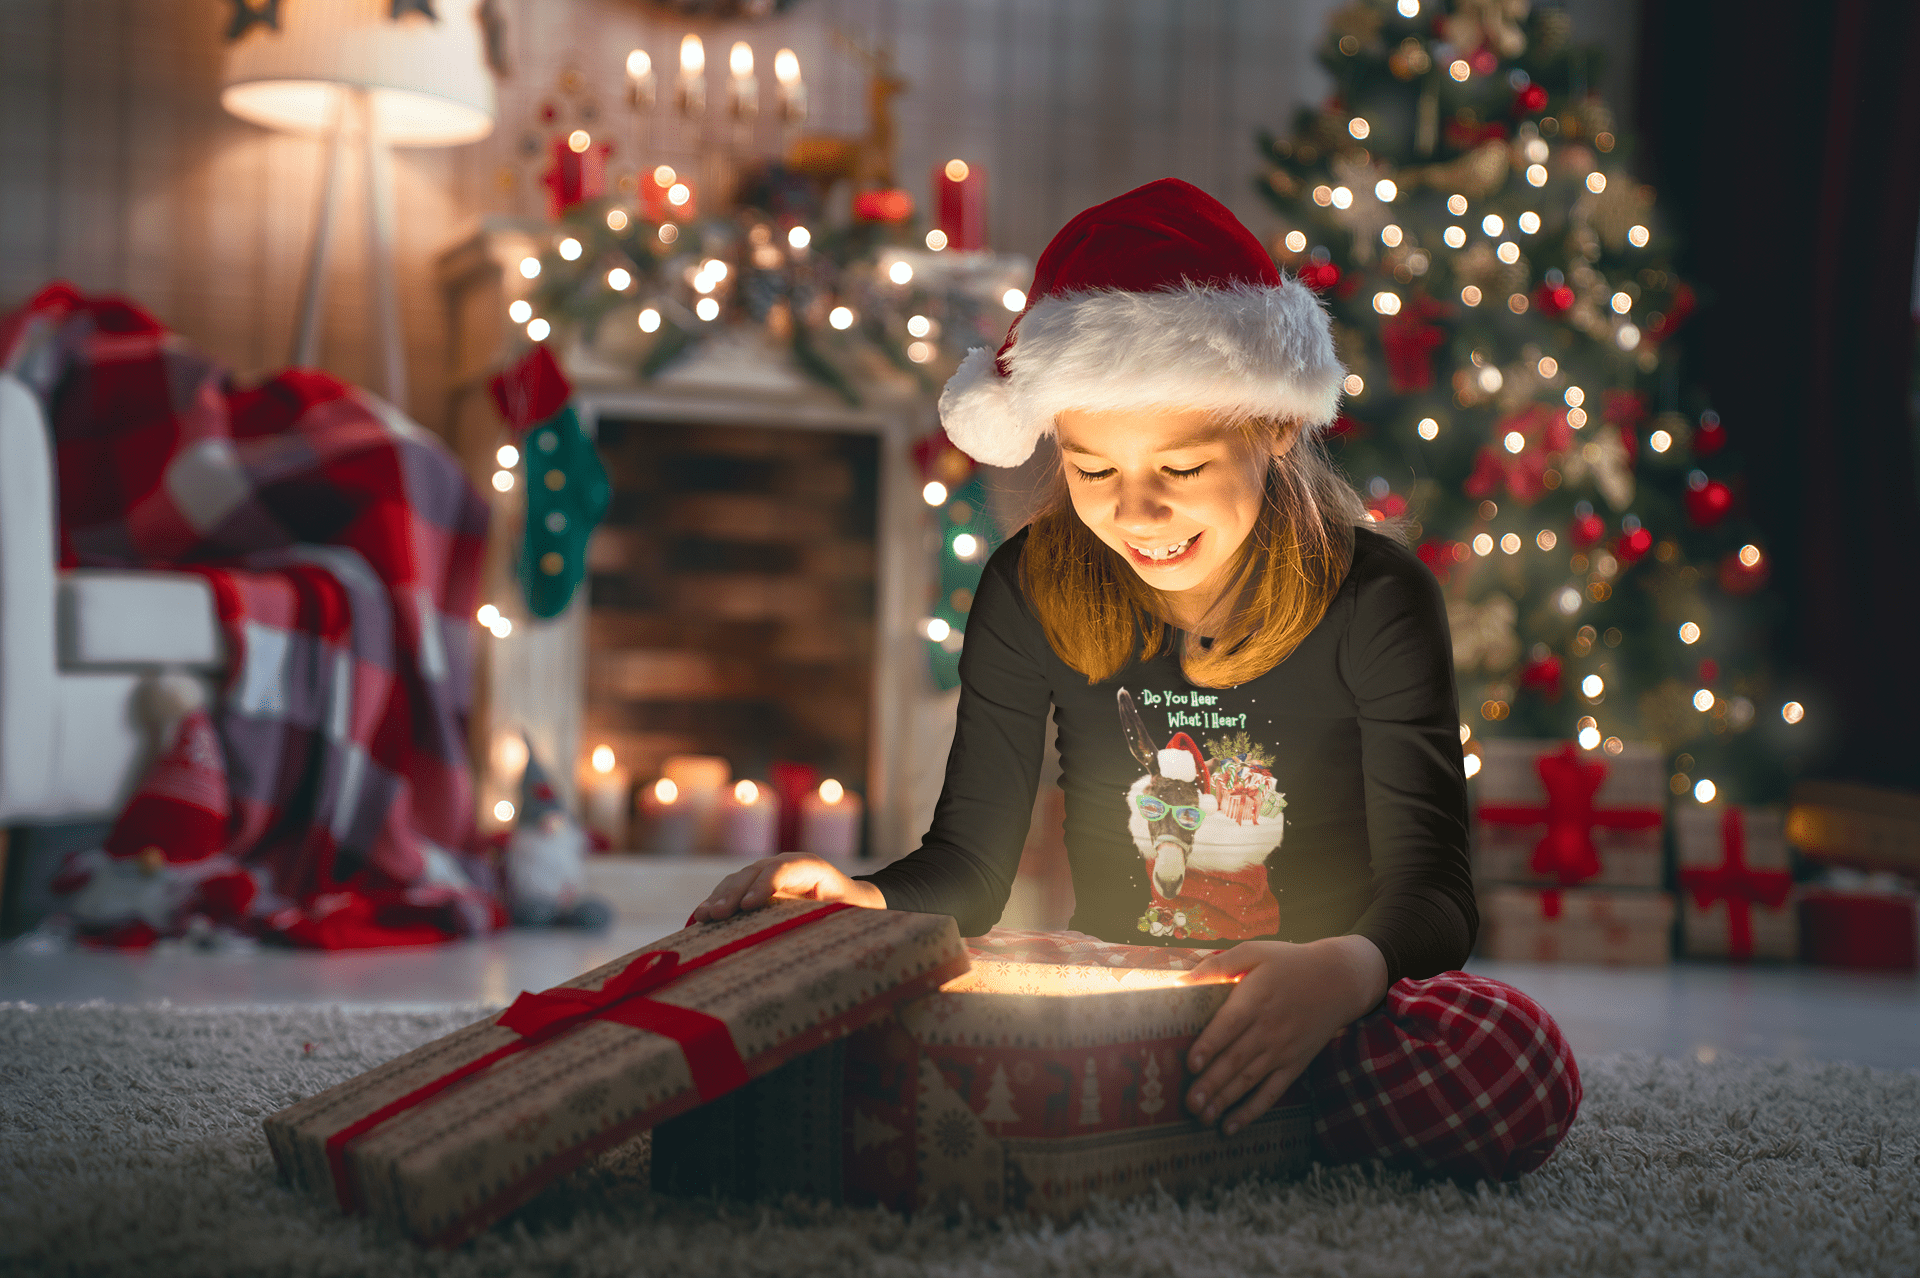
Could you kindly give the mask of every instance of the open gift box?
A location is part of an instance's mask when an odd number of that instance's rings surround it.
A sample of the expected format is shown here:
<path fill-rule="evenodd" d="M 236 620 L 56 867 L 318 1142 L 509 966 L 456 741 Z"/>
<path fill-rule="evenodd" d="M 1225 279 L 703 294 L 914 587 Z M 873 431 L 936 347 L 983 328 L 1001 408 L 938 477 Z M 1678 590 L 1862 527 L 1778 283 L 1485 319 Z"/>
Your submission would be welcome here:
<path fill-rule="evenodd" d="M 1185 1049 L 1228 993 L 1225 985 L 1184 985 L 1181 973 L 1014 962 L 971 965 L 951 917 L 786 901 L 760 911 L 690 928 L 411 1052 L 266 1119 L 268 1141 L 284 1180 L 354 1211 L 381 1217 L 416 1241 L 453 1246 L 498 1221 L 575 1167 L 653 1128 L 655 1185 L 672 1190 L 742 1194 L 800 1191 L 838 1202 L 1069 1214 L 1096 1192 L 1116 1196 L 1161 1185 L 1173 1190 L 1227 1175 L 1305 1167 L 1311 1124 L 1306 1106 L 1286 1103 L 1229 1139 L 1184 1116 Z"/>

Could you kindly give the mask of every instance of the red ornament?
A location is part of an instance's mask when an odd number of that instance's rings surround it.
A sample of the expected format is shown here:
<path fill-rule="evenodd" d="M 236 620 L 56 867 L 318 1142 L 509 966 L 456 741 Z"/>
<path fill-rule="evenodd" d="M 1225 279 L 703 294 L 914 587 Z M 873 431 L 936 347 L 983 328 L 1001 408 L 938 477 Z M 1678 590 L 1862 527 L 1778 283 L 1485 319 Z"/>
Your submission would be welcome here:
<path fill-rule="evenodd" d="M 1381 500 L 1379 509 L 1390 517 L 1397 517 L 1404 514 L 1407 508 L 1407 503 L 1405 498 L 1399 494 L 1390 492 Z"/>
<path fill-rule="evenodd" d="M 1752 566 L 1743 562 L 1738 552 L 1731 552 L 1720 561 L 1718 569 L 1718 581 L 1723 592 L 1735 596 L 1742 596 L 1754 593 L 1765 585 L 1770 575 L 1768 559 L 1762 555 Z"/>
<path fill-rule="evenodd" d="M 1298 273 L 1297 278 L 1313 292 L 1323 292 L 1335 285 L 1341 278 L 1341 272 L 1331 261 L 1311 263 Z"/>
<path fill-rule="evenodd" d="M 1555 654 L 1551 654 L 1537 661 L 1531 661 L 1524 667 L 1521 679 L 1521 686 L 1538 689 L 1549 703 L 1557 701 L 1561 695 L 1563 670 L 1561 659 Z"/>
<path fill-rule="evenodd" d="M 1397 315 L 1382 321 L 1380 331 L 1381 342 L 1388 369 L 1391 388 L 1397 395 L 1429 389 L 1432 383 L 1433 352 L 1445 343 L 1445 332 L 1440 326 L 1431 322 L 1432 318 L 1444 312 L 1444 308 L 1426 294 L 1417 294 Z"/>
<path fill-rule="evenodd" d="M 1652 535 L 1644 526 L 1617 538 L 1614 544 L 1614 554 L 1623 564 L 1631 564 L 1636 562 L 1650 551 L 1653 542 Z"/>
<path fill-rule="evenodd" d="M 1718 678 L 1719 672 L 1717 662 L 1710 658 L 1703 658 L 1699 664 L 1697 670 L 1698 681 L 1703 685 L 1712 683 Z"/>
<path fill-rule="evenodd" d="M 1574 291 L 1566 285 L 1554 286 L 1543 284 L 1534 293 L 1534 304 L 1536 309 L 1549 316 L 1556 316 L 1564 312 L 1572 306 L 1575 300 Z"/>
<path fill-rule="evenodd" d="M 1512 112 L 1516 116 L 1537 113 L 1545 107 L 1548 97 L 1546 90 L 1537 83 L 1530 83 L 1515 95 Z"/>
<path fill-rule="evenodd" d="M 1584 516 L 1577 516 L 1569 526 L 1569 536 L 1577 547 L 1584 550 L 1598 543 L 1605 534 L 1605 522 L 1598 515 L 1591 514 Z"/>
<path fill-rule="evenodd" d="M 909 192 L 898 188 L 862 191 L 853 198 L 852 212 L 856 220 L 883 222 L 901 222 L 911 217 L 914 211 L 914 201 Z"/>
<path fill-rule="evenodd" d="M 1710 422 L 1704 422 L 1693 432 L 1691 445 L 1694 456 L 1701 458 L 1710 457 L 1720 451 L 1727 443 L 1727 433 L 1723 425 L 1716 419 Z"/>
<path fill-rule="evenodd" d="M 1609 423 L 1629 427 L 1638 426 L 1647 416 L 1647 398 L 1639 392 L 1609 388 L 1603 391 L 1603 420 Z"/>
<path fill-rule="evenodd" d="M 1718 481 L 1710 481 L 1700 489 L 1689 489 L 1685 495 L 1684 501 L 1690 520 L 1698 527 L 1705 528 L 1714 526 L 1729 513 L 1733 502 L 1731 490 L 1724 484 Z"/>
<path fill-rule="evenodd" d="M 1416 549 L 1416 554 L 1442 584 L 1446 583 L 1456 562 L 1453 551 L 1453 542 L 1430 540 L 1420 544 Z"/>
<path fill-rule="evenodd" d="M 1474 75 L 1483 77 L 1490 76 L 1498 69 L 1499 61 L 1498 56 L 1489 48 L 1484 45 L 1469 55 L 1467 60 Z"/>

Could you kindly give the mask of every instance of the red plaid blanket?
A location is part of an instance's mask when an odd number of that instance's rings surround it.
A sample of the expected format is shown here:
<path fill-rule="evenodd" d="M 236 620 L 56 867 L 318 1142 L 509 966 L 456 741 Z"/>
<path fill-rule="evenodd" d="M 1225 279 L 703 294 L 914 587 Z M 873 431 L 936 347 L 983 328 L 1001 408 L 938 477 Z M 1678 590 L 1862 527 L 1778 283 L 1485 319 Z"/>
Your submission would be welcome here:
<path fill-rule="evenodd" d="M 215 716 L 232 804 L 227 855 L 248 868 L 261 890 L 250 910 L 255 927 L 299 943 L 335 947 L 438 939 L 489 927 L 494 913 L 457 867 L 472 834 L 473 787 L 465 759 L 471 631 L 489 511 L 440 441 L 374 396 L 315 370 L 288 370 L 251 389 L 235 389 L 225 371 L 131 303 L 54 284 L 0 323 L 0 368 L 19 376 L 45 405 L 56 456 L 62 566 L 162 568 L 199 572 L 212 583 L 232 662 Z"/>

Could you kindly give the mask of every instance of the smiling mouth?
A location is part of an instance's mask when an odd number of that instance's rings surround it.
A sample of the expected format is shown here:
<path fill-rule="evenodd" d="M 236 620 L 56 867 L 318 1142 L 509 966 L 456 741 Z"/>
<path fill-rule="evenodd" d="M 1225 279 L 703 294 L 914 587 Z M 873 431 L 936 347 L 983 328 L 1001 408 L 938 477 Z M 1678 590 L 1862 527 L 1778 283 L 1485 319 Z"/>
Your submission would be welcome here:
<path fill-rule="evenodd" d="M 1174 565 L 1189 559 L 1195 552 L 1202 533 L 1196 533 L 1183 541 L 1151 549 L 1142 548 L 1131 542 L 1125 542 L 1131 560 L 1138 566 L 1153 567 L 1164 567 Z"/>

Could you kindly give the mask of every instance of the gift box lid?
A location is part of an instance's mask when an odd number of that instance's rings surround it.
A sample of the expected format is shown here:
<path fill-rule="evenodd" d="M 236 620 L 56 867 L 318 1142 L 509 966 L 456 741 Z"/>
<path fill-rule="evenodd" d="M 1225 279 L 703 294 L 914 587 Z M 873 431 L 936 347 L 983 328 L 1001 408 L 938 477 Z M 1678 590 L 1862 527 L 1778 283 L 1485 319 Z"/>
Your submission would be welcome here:
<path fill-rule="evenodd" d="M 1627 741 L 1619 754 L 1583 749 L 1568 741 L 1544 739 L 1492 738 L 1480 742 L 1481 768 L 1473 779 L 1477 804 L 1544 804 L 1549 796 L 1538 765 L 1543 756 L 1565 755 L 1586 768 L 1600 767 L 1603 778 L 1591 801 L 1596 808 L 1649 807 L 1664 810 L 1668 794 L 1665 754 L 1655 745 Z"/>
<path fill-rule="evenodd" d="M 969 962 L 952 917 L 804 902 L 782 902 L 716 923 L 692 926 L 496 1014 L 285 1109 L 264 1121 L 270 1145 L 286 1178 L 343 1206 L 388 1218 L 416 1240 L 455 1244 L 504 1216 L 569 1169 L 676 1114 L 717 1098 L 834 1038 L 850 1033 L 969 969 Z"/>

